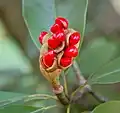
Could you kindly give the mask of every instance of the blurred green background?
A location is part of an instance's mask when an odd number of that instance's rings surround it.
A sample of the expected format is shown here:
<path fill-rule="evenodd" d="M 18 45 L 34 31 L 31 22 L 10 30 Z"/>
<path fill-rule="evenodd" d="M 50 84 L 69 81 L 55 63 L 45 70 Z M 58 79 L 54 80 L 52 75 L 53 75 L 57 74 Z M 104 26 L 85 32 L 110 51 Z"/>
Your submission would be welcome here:
<path fill-rule="evenodd" d="M 22 0 L 0 0 L 0 91 L 0 99 L 3 100 L 18 96 L 24 94 L 28 94 L 43 93 L 52 94 L 51 87 L 49 84 L 41 74 L 39 70 L 39 64 L 38 60 L 39 56 L 39 51 L 36 47 L 31 38 L 22 16 Z M 96 72 L 96 71 L 100 73 L 102 68 L 105 65 L 109 62 L 119 57 L 120 55 L 120 0 L 89 0 L 86 29 L 85 34 L 84 41 L 80 55 L 77 59 L 82 73 L 87 79 L 90 74 Z M 120 85 L 118 82 L 117 84 L 107 85 L 93 85 L 94 90 L 107 97 L 111 100 L 116 100 L 120 99 Z M 70 93 L 74 88 L 75 84 L 76 77 L 75 79 L 74 73 L 71 68 L 67 76 L 69 84 L 69 89 Z M 41 104 L 34 103 L 35 106 Z M 76 111 L 73 112 L 76 113 L 78 108 L 76 106 Z M 13 93 L 7 93 L 11 91 Z M 120 62 L 115 62 L 119 64 Z M 45 104 L 44 102 L 40 103 Z"/>

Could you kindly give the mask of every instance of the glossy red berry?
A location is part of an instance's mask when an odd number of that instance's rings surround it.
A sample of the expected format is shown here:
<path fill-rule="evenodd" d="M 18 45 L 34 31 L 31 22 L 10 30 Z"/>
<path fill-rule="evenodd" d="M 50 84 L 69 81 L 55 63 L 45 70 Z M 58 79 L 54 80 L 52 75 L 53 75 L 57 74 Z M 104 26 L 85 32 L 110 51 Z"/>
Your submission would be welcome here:
<path fill-rule="evenodd" d="M 66 48 L 64 52 L 64 56 L 69 57 L 76 57 L 78 54 L 78 50 L 75 46 L 71 46 L 67 48 Z"/>
<path fill-rule="evenodd" d="M 53 50 L 51 50 L 49 51 L 43 55 L 43 64 L 48 67 L 52 66 L 53 62 L 54 62 L 55 54 Z"/>
<path fill-rule="evenodd" d="M 52 37 L 53 38 L 48 39 L 48 44 L 49 48 L 50 48 L 54 49 L 60 46 L 61 42 L 57 40 Z"/>
<path fill-rule="evenodd" d="M 50 31 L 53 33 L 55 33 L 63 29 L 61 27 L 59 24 L 55 23 L 52 27 L 51 25 Z"/>
<path fill-rule="evenodd" d="M 53 38 L 61 42 L 64 41 L 65 41 L 65 35 L 63 31 L 61 31 L 57 32 L 57 33 L 53 35 Z"/>
<path fill-rule="evenodd" d="M 45 31 L 44 31 L 40 33 L 39 38 L 39 42 L 42 44 L 43 37 L 48 33 Z"/>
<path fill-rule="evenodd" d="M 62 28 L 67 29 L 68 27 L 68 20 L 62 17 L 58 17 L 57 19 L 56 17 L 55 23 L 59 24 Z"/>
<path fill-rule="evenodd" d="M 69 45 L 73 45 L 77 44 L 80 40 L 80 33 L 78 32 L 74 32 L 74 33 L 70 35 L 69 41 Z"/>
<path fill-rule="evenodd" d="M 61 66 L 65 67 L 69 66 L 72 62 L 72 58 L 68 57 L 62 57 L 60 61 Z"/>

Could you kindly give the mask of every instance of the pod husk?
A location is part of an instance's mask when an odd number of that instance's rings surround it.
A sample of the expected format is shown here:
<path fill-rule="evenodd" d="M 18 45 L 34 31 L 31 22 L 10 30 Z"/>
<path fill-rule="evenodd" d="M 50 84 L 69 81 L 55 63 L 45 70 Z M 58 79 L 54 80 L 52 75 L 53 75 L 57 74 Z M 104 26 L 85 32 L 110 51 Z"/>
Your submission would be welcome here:
<path fill-rule="evenodd" d="M 58 67 L 59 67 L 64 70 L 68 68 L 72 65 L 72 61 L 71 64 L 66 67 L 61 66 L 60 61 L 64 53 L 64 51 L 63 51 L 61 52 L 57 55 L 58 63 Z M 73 61 L 73 58 L 72 59 Z"/>
<path fill-rule="evenodd" d="M 46 69 L 47 72 L 51 72 L 57 69 L 58 68 L 57 65 L 57 59 L 55 58 L 52 66 L 47 68 Z"/>
<path fill-rule="evenodd" d="M 59 52 L 63 51 L 63 50 L 65 47 L 65 41 L 63 41 L 61 45 L 53 51 L 56 53 L 60 53 Z"/>
<path fill-rule="evenodd" d="M 68 29 L 68 31 L 66 35 L 66 45 L 69 46 L 69 41 L 70 35 L 74 33 L 75 31 L 76 33 L 76 31 L 72 29 Z"/>
<path fill-rule="evenodd" d="M 73 29 L 68 29 L 68 31 L 66 35 L 66 45 L 69 46 L 69 39 L 71 35 L 75 32 L 78 32 Z M 79 46 L 80 41 L 75 45 L 74 45 L 77 49 Z"/>
<path fill-rule="evenodd" d="M 55 80 L 54 79 L 60 75 L 62 71 L 61 69 L 57 69 L 51 72 L 46 71 L 46 70 L 42 65 L 40 62 L 40 70 L 42 74 L 47 80 L 51 82 Z"/>
<path fill-rule="evenodd" d="M 57 59 L 55 58 L 52 66 L 47 68 L 48 67 L 46 67 L 42 64 L 42 57 L 47 51 L 48 53 L 48 47 L 47 43 L 46 43 L 42 45 L 40 52 L 39 63 L 41 63 L 40 65 L 44 66 L 43 67 L 43 69 L 44 67 L 47 72 L 51 72 L 57 69 Z"/>
<path fill-rule="evenodd" d="M 47 51 L 48 53 L 48 43 L 44 43 L 41 47 L 40 52 L 40 59 Z"/>
<path fill-rule="evenodd" d="M 43 37 L 42 44 L 47 43 L 48 39 L 53 35 L 50 33 L 48 33 Z"/>

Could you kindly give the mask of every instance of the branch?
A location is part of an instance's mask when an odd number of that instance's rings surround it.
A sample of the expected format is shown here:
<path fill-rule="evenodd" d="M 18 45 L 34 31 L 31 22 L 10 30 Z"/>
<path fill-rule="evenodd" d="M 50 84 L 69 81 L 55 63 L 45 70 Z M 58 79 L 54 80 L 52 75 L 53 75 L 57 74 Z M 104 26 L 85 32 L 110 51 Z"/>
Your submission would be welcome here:
<path fill-rule="evenodd" d="M 67 113 L 70 113 L 71 104 L 70 106 L 70 103 L 67 107 Z"/>
<path fill-rule="evenodd" d="M 63 76 L 64 84 L 65 95 L 68 96 L 68 89 L 67 80 L 67 76 L 64 72 Z"/>
<path fill-rule="evenodd" d="M 91 91 L 88 92 L 99 102 L 102 103 L 104 103 L 108 101 L 108 99 L 102 96 L 91 90 Z"/>
<path fill-rule="evenodd" d="M 55 78 L 52 82 L 53 91 L 54 93 L 57 97 L 61 103 L 61 104 L 66 105 L 70 104 L 69 103 L 69 100 L 67 96 L 65 94 L 63 86 L 60 84 L 59 78 Z"/>
<path fill-rule="evenodd" d="M 79 67 L 76 61 L 74 61 L 72 66 L 73 70 L 76 75 L 76 76 L 79 86 L 72 94 L 71 96 L 73 99 L 73 97 L 78 91 L 80 93 L 79 98 L 82 97 L 83 94 L 87 92 L 91 89 L 91 86 L 87 84 L 87 82 L 83 76 L 82 76 L 80 71 L 79 68 Z"/>
<path fill-rule="evenodd" d="M 78 65 L 76 61 L 74 61 L 73 66 L 72 64 L 73 69 L 76 74 L 76 77 L 78 81 L 79 85 L 79 86 L 72 94 L 72 99 L 74 95 L 78 92 L 82 93 L 80 94 L 82 95 L 78 97 L 80 97 L 85 93 L 87 92 L 91 94 L 95 99 L 101 103 L 105 103 L 103 102 L 109 101 L 104 97 L 99 95 L 95 92 L 94 92 L 89 84 L 88 85 L 86 80 L 85 80 L 84 76 L 82 76 Z"/>
<path fill-rule="evenodd" d="M 57 97 L 61 103 L 61 104 L 66 105 L 70 104 L 69 103 L 69 100 L 66 96 L 64 92 L 64 91 L 58 94 L 56 94 Z"/>
<path fill-rule="evenodd" d="M 79 85 L 84 85 L 86 82 L 85 78 L 82 76 L 78 65 L 76 61 L 74 61 L 72 66 L 73 70 L 76 74 L 77 82 L 78 80 Z"/>

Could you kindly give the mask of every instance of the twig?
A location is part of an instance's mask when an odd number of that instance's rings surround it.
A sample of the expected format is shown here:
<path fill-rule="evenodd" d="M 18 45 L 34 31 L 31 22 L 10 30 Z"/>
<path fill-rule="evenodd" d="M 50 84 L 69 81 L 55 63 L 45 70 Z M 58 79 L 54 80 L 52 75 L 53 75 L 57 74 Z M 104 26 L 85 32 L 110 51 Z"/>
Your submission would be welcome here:
<path fill-rule="evenodd" d="M 81 74 L 79 67 L 76 61 L 75 60 L 72 66 L 74 73 L 75 71 L 76 76 L 79 86 L 76 90 L 72 93 L 71 98 L 72 99 L 74 95 L 78 92 L 80 92 L 81 95 L 78 97 L 81 97 L 84 93 L 89 91 L 89 89 L 91 89 L 90 85 L 88 85 L 86 80 L 85 79 Z M 72 101 L 72 100 L 71 99 L 71 101 Z"/>
<path fill-rule="evenodd" d="M 69 103 L 69 100 L 65 94 L 64 91 L 62 93 L 56 94 L 57 98 L 60 100 L 61 104 L 66 105 L 70 104 Z"/>
<path fill-rule="evenodd" d="M 73 93 L 72 91 L 71 98 L 74 97 L 77 92 L 81 92 L 82 95 L 84 92 L 83 90 L 86 84 L 79 86 Z"/>
<path fill-rule="evenodd" d="M 60 83 L 59 78 L 54 78 L 56 79 L 52 81 L 53 92 L 57 97 L 59 99 L 60 103 L 64 105 L 68 105 L 69 104 L 69 100 L 64 91 L 64 89 L 62 85 Z"/>
<path fill-rule="evenodd" d="M 77 82 L 78 80 L 79 85 L 84 85 L 86 82 L 85 78 L 82 76 L 78 65 L 76 61 L 75 60 L 72 66 L 73 70 L 76 74 Z"/>
<path fill-rule="evenodd" d="M 65 74 L 63 76 L 64 84 L 64 88 L 66 96 L 68 96 L 68 91 L 67 78 Z"/>
<path fill-rule="evenodd" d="M 72 96 L 72 99 L 74 95 L 78 92 L 82 93 L 81 94 L 81 97 L 83 93 L 84 94 L 86 92 L 90 93 L 95 99 L 101 103 L 103 103 L 107 101 L 109 101 L 104 97 L 99 95 L 95 92 L 94 92 L 89 84 L 87 84 L 87 82 L 83 76 L 82 76 L 78 65 L 76 61 L 74 61 L 73 66 L 72 66 L 75 73 L 76 73 L 76 77 L 78 80 L 78 82 L 80 86 L 73 92 L 71 96 Z"/>
<path fill-rule="evenodd" d="M 92 90 L 88 92 L 98 101 L 98 102 L 103 103 L 107 102 L 109 100 L 104 97 L 100 95 L 95 92 L 93 92 Z"/>
<path fill-rule="evenodd" d="M 69 104 L 67 107 L 67 113 L 70 113 L 70 109 L 71 105 Z"/>

